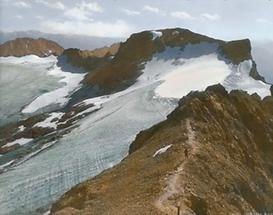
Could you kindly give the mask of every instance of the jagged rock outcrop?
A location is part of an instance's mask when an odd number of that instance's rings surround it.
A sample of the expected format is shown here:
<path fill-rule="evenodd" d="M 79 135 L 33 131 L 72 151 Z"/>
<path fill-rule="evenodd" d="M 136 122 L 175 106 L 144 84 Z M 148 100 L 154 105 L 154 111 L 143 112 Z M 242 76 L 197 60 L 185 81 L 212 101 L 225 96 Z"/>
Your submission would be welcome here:
<path fill-rule="evenodd" d="M 249 39 L 243 40 L 226 42 L 195 33 L 185 29 L 176 28 L 174 29 L 169 29 L 159 30 L 155 33 L 152 31 L 146 31 L 134 34 L 132 34 L 123 44 L 122 42 L 113 60 L 99 67 L 93 69 L 93 71 L 86 76 L 85 81 L 87 85 L 97 86 L 105 92 L 111 93 L 112 92 L 127 88 L 129 86 L 133 83 L 141 73 L 143 67 L 142 63 L 150 61 L 154 54 L 162 52 L 168 47 L 174 47 L 183 48 L 189 44 L 198 44 L 204 42 L 218 44 L 218 53 L 219 57 L 223 58 L 228 62 L 237 65 L 245 60 L 252 60 L 251 51 L 251 45 Z M 264 81 L 264 78 L 258 74 L 258 73 L 254 62 L 250 75 L 254 78 Z M 155 36 L 154 34 L 160 34 L 160 36 Z"/>
<path fill-rule="evenodd" d="M 6 42 L 0 45 L 0 56 L 3 57 L 11 56 L 20 57 L 27 55 L 36 55 L 40 57 L 45 57 L 50 55 L 54 55 L 58 56 L 62 53 L 64 49 L 59 45 L 56 42 L 48 40 L 41 38 L 37 39 L 27 38 L 17 38 L 17 39 L 9 41 Z"/>
<path fill-rule="evenodd" d="M 74 67 L 78 67 L 84 69 L 85 72 L 89 72 L 92 73 L 93 69 L 97 69 L 110 62 L 112 56 L 116 54 L 119 48 L 120 45 L 121 44 L 117 43 L 110 46 L 92 50 L 83 50 L 72 48 L 64 50 L 63 54 L 58 58 L 59 62 L 58 64 L 61 66 L 67 66 L 67 63 L 73 66 Z"/>
<path fill-rule="evenodd" d="M 232 91 L 229 95 L 221 85 L 209 87 L 203 92 L 192 92 L 187 96 L 181 99 L 177 108 L 170 114 L 166 120 L 139 134 L 131 145 L 130 150 L 130 155 L 119 164 L 94 178 L 77 186 L 65 194 L 52 208 L 51 214 L 61 215 L 78 214 L 114 214 L 136 214 L 177 214 L 178 208 L 181 214 L 192 214 L 205 215 L 271 213 L 273 212 L 273 160 L 272 156 L 273 150 L 273 97 L 267 97 L 262 100 L 256 95 L 250 95 L 241 91 Z"/>

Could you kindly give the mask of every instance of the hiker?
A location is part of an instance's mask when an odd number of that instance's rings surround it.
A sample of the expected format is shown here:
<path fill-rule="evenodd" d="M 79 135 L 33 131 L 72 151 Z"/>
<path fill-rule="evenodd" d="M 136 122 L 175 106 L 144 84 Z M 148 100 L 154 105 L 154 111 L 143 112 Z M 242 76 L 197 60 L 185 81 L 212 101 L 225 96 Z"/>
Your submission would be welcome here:
<path fill-rule="evenodd" d="M 188 149 L 186 147 L 184 151 L 185 158 L 188 158 L 189 154 Z"/>

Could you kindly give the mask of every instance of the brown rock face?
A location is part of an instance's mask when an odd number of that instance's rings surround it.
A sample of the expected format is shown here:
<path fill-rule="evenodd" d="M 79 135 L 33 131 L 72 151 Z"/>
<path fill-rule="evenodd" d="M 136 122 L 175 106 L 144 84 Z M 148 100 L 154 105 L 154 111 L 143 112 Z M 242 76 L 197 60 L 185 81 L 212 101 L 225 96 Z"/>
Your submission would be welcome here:
<path fill-rule="evenodd" d="M 109 62 L 109 57 L 116 54 L 119 48 L 120 44 L 116 43 L 109 47 L 104 47 L 102 48 L 89 51 L 90 50 L 81 50 L 72 48 L 64 50 L 63 54 L 61 55 L 59 59 L 63 58 L 63 57 L 67 58 L 67 63 L 71 64 L 73 66 L 82 68 L 87 72 L 93 73 L 92 72 L 93 70 L 101 67 L 107 63 Z"/>
<path fill-rule="evenodd" d="M 120 45 L 120 43 L 113 43 L 115 44 L 110 45 L 112 46 L 99 48 L 90 51 L 84 50 L 85 51 L 81 51 L 81 56 L 84 57 L 102 57 L 114 55 L 118 52 Z"/>
<path fill-rule="evenodd" d="M 45 57 L 50 55 L 54 55 L 58 56 L 62 53 L 64 49 L 59 45 L 55 42 L 41 38 L 37 39 L 27 38 L 17 38 L 17 39 L 10 41 L 4 43 L 0 45 L 0 56 L 4 57 L 11 56 L 21 57 L 27 55 L 32 55 L 30 54 L 36 55 L 40 57 Z"/>
<path fill-rule="evenodd" d="M 221 85 L 216 85 L 208 88 L 205 92 L 192 92 L 181 100 L 177 109 L 169 115 L 166 121 L 160 123 L 145 131 L 140 133 L 130 147 L 130 155 L 118 165 L 94 178 L 77 186 L 64 195 L 52 208 L 52 214 L 90 214 L 136 215 L 143 214 L 177 214 L 178 208 L 181 214 L 215 215 L 259 213 L 273 213 L 273 156 L 273 97 L 268 97 L 263 100 L 256 96 L 251 96 L 244 92 L 238 91 L 232 91 L 229 95 Z"/>

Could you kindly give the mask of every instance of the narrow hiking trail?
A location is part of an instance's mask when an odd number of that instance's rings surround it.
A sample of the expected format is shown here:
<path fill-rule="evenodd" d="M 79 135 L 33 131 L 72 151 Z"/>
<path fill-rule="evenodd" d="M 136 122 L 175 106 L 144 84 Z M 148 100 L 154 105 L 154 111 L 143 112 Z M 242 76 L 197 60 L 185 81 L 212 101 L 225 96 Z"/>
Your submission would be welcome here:
<path fill-rule="evenodd" d="M 196 140 L 195 133 L 191 125 L 191 123 L 190 119 L 187 119 L 185 124 L 188 138 L 185 145 L 189 147 L 189 155 L 186 159 L 185 153 L 184 155 L 184 150 L 181 150 L 182 155 L 180 156 L 185 157 L 183 161 L 173 173 L 167 178 L 166 182 L 166 186 L 163 193 L 161 194 L 157 200 L 156 199 L 155 205 L 161 212 L 172 215 L 173 214 L 177 214 L 177 205 L 174 203 L 176 195 L 180 195 L 184 193 L 186 185 L 181 179 L 184 174 L 184 168 L 188 161 L 196 152 L 198 148 L 198 144 Z M 183 123 L 182 126 L 183 128 Z"/>

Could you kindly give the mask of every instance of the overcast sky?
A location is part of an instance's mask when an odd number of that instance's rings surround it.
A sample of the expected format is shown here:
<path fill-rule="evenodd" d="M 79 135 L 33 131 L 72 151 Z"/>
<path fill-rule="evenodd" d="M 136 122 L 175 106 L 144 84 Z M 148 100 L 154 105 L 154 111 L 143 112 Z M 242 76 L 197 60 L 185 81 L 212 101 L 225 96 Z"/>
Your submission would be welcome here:
<path fill-rule="evenodd" d="M 187 28 L 193 31 L 219 38 L 228 40 L 232 39 L 247 38 L 260 41 L 273 40 L 273 0 L 93 0 L 0 0 L 1 13 L 0 28 L 3 31 L 34 30 L 39 30 L 45 32 L 54 33 L 77 34 L 106 37 L 128 37 L 131 33 L 149 29 L 154 29 L 174 27 L 178 27 Z"/>

